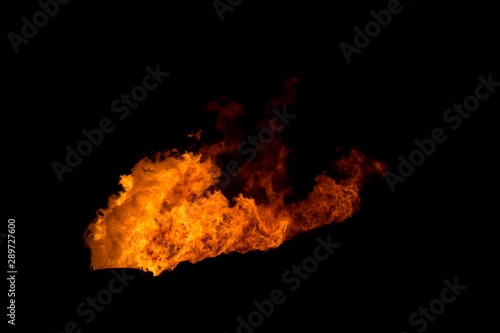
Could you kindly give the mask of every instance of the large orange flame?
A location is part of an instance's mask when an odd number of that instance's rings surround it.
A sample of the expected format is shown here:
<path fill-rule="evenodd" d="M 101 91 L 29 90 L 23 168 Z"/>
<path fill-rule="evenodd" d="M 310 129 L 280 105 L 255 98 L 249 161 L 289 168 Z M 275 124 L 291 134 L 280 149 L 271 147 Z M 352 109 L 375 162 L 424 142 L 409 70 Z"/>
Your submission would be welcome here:
<path fill-rule="evenodd" d="M 99 210 L 95 221 L 89 225 L 84 238 L 91 251 L 91 265 L 96 269 L 117 267 L 138 268 L 151 272 L 156 276 L 165 270 L 172 270 L 181 262 L 188 261 L 194 263 L 203 259 L 233 252 L 264 251 L 275 248 L 295 235 L 334 222 L 342 222 L 359 209 L 359 193 L 367 176 L 373 174 L 383 175 L 385 168 L 383 163 L 367 158 L 357 149 L 350 150 L 350 154 L 333 164 L 341 177 L 334 179 L 324 173 L 317 176 L 314 188 L 304 199 L 293 202 L 285 202 L 292 192 L 288 182 L 286 164 L 289 151 L 279 134 L 264 147 L 255 160 L 242 165 L 239 174 L 233 175 L 228 182 L 230 186 L 221 189 L 219 179 L 221 175 L 220 157 L 233 153 L 238 147 L 243 136 L 236 125 L 237 117 L 243 113 L 243 107 L 224 96 L 207 106 L 208 110 L 217 111 L 217 129 L 224 134 L 224 139 L 212 145 L 204 145 L 197 153 L 173 150 L 140 160 L 133 168 L 130 175 L 122 175 L 120 183 L 124 190 L 110 197 L 106 208 Z M 270 101 L 266 106 L 266 113 L 271 117 L 271 109 L 278 106 L 293 105 L 295 88 L 299 78 L 295 77 L 285 81 L 285 94 L 280 98 Z M 199 133 L 189 135 L 199 138 Z M 265 122 L 258 126 L 265 127 Z"/>

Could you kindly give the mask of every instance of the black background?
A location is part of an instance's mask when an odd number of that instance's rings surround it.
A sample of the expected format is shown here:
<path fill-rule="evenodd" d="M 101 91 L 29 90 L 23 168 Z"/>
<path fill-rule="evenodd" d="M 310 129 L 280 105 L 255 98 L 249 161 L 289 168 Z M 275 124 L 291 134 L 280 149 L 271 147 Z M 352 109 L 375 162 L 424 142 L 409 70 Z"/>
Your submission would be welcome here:
<path fill-rule="evenodd" d="M 6 72 L 4 90 L 4 177 L 7 184 L 4 220 L 16 218 L 17 278 L 16 328 L 28 327 L 43 332 L 61 332 L 68 321 L 76 321 L 83 331 L 236 332 L 237 316 L 246 317 L 254 308 L 251 301 L 268 299 L 273 288 L 287 289 L 280 277 L 286 270 L 314 252 L 317 237 L 331 237 L 342 246 L 294 292 L 286 292 L 287 299 L 255 332 L 360 332 L 364 331 L 417 332 L 408 323 L 408 316 L 440 295 L 444 279 L 457 280 L 469 288 L 428 327 L 426 332 L 483 331 L 496 312 L 487 304 L 494 286 L 486 278 L 493 273 L 494 234 L 497 167 L 494 145 L 499 96 L 497 92 L 454 132 L 441 120 L 445 110 L 474 92 L 479 74 L 500 80 L 498 43 L 499 23 L 492 4 L 450 2 L 439 7 L 432 1 L 402 2 L 404 10 L 347 65 L 338 44 L 343 41 L 352 44 L 355 26 L 363 27 L 371 18 L 370 10 L 386 9 L 387 1 L 288 2 L 246 0 L 220 21 L 211 1 L 123 2 L 72 1 L 61 9 L 17 55 L 4 37 Z M 298 160 L 291 170 L 293 184 L 306 192 L 314 177 L 328 165 L 337 146 L 361 148 L 368 156 L 387 162 L 390 170 L 397 170 L 399 155 L 407 156 L 415 147 L 413 140 L 427 138 L 435 127 L 444 127 L 449 138 L 392 194 L 384 178 L 372 180 L 362 193 L 362 209 L 343 224 L 329 225 L 299 236 L 272 251 L 225 255 L 193 264 L 185 263 L 157 278 L 134 269 L 126 271 L 137 277 L 88 325 L 75 313 L 76 306 L 108 285 L 110 270 L 90 271 L 90 251 L 84 247 L 82 235 L 98 209 L 106 204 L 108 196 L 120 190 L 118 180 L 143 156 L 155 151 L 189 147 L 188 131 L 212 131 L 216 116 L 202 109 L 219 95 L 226 95 L 245 106 L 245 126 L 251 129 L 267 100 L 281 96 L 283 79 L 303 70 L 292 112 L 299 115 L 285 131 Z M 55 160 L 64 162 L 66 144 L 74 147 L 82 138 L 81 130 L 95 128 L 102 118 L 111 118 L 117 128 L 59 184 L 50 164 Z M 171 75 L 121 122 L 109 109 L 112 101 L 142 82 L 146 66 L 158 65 Z M 35 1 L 26 1 L 4 10 L 5 37 L 9 31 L 20 33 L 22 16 L 30 17 L 40 8 Z"/>

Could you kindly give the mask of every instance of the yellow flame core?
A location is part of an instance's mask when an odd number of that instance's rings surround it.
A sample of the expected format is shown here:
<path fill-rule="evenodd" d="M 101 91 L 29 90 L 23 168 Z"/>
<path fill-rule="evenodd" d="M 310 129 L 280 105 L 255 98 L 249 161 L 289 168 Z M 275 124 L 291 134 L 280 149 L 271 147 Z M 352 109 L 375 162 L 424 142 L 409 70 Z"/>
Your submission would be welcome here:
<path fill-rule="evenodd" d="M 194 263 L 207 258 L 232 252 L 243 253 L 256 250 L 264 251 L 275 248 L 298 233 L 310 230 L 332 222 L 340 222 L 351 216 L 359 207 L 359 191 L 365 176 L 372 173 L 383 174 L 384 167 L 381 163 L 365 158 L 358 150 L 352 150 L 351 155 L 338 162 L 339 168 L 348 170 L 349 177 L 338 182 L 324 174 L 316 176 L 316 184 L 305 200 L 287 204 L 283 203 L 288 190 L 276 192 L 274 183 L 286 170 L 283 165 L 284 153 L 275 159 L 271 169 L 248 178 L 247 187 L 264 191 L 266 200 L 256 200 L 240 193 L 229 201 L 216 186 L 221 170 L 211 158 L 202 159 L 202 154 L 172 152 L 159 154 L 152 159 L 144 158 L 135 165 L 130 175 L 121 176 L 120 184 L 124 190 L 110 197 L 107 207 L 98 211 L 96 220 L 90 224 L 85 235 L 86 243 L 90 247 L 92 264 L 95 269 L 118 267 L 137 268 L 151 272 L 156 276 L 165 270 L 172 270 L 181 262 L 187 261 Z"/>

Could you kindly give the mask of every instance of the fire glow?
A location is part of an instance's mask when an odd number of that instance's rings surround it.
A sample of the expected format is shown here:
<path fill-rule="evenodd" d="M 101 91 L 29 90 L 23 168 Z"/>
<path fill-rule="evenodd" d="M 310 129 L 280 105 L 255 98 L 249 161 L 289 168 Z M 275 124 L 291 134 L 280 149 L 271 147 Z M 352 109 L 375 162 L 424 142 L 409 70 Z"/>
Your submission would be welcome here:
<path fill-rule="evenodd" d="M 275 248 L 296 235 L 334 222 L 339 223 L 352 216 L 359 208 L 360 201 L 359 192 L 369 175 L 384 175 L 385 164 L 366 157 L 357 149 L 352 149 L 348 155 L 332 163 L 337 175 L 335 179 L 327 175 L 326 171 L 315 177 L 315 184 L 311 192 L 301 199 L 293 201 L 289 200 L 293 193 L 288 180 L 287 162 L 291 151 L 284 143 L 280 131 L 287 124 L 285 120 L 273 119 L 275 133 L 273 139 L 260 149 L 255 160 L 235 166 L 236 171 L 221 183 L 223 173 L 222 160 L 235 155 L 235 160 L 246 161 L 235 152 L 240 150 L 244 135 L 237 125 L 238 116 L 243 114 L 243 106 L 226 98 L 222 97 L 207 106 L 207 110 L 217 112 L 216 128 L 223 135 L 223 139 L 211 145 L 203 145 L 195 152 L 173 150 L 156 154 L 150 158 L 143 158 L 132 169 L 131 174 L 121 176 L 120 183 L 123 190 L 117 194 L 110 196 L 106 207 L 98 211 L 96 219 L 89 225 L 84 236 L 86 244 L 91 249 L 91 264 L 94 269 L 115 268 L 119 267 L 136 268 L 151 272 L 156 276 L 166 270 L 173 270 L 179 263 L 187 261 L 194 263 L 204 259 L 233 252 L 264 251 Z M 263 111 L 269 119 L 256 126 L 261 129 L 269 125 L 274 108 L 295 105 L 295 91 L 298 81 L 298 75 L 284 81 L 284 95 L 267 103 Z M 189 136 L 199 140 L 201 132 Z"/>

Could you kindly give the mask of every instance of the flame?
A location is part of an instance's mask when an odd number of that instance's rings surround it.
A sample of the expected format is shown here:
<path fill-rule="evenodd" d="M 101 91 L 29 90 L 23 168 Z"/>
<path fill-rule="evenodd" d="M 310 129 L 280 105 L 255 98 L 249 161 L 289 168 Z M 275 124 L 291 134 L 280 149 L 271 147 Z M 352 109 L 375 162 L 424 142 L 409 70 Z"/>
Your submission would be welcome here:
<path fill-rule="evenodd" d="M 242 165 L 239 173 L 231 176 L 225 187 L 219 180 L 222 173 L 220 160 L 228 155 L 243 160 L 234 153 L 242 141 L 243 135 L 236 122 L 239 115 L 243 115 L 243 106 L 225 97 L 220 97 L 207 106 L 207 111 L 217 111 L 217 129 L 224 135 L 223 139 L 211 145 L 204 145 L 196 152 L 180 152 L 176 149 L 144 158 L 133 167 L 130 175 L 122 175 L 120 181 L 123 191 L 109 197 L 107 206 L 97 212 L 97 217 L 88 227 L 84 236 L 86 244 L 91 250 L 91 265 L 96 269 L 119 267 L 136 268 L 151 272 L 156 276 L 166 270 L 173 270 L 179 263 L 187 261 L 194 263 L 204 259 L 232 252 L 244 253 L 257 250 L 266 251 L 277 247 L 297 234 L 334 222 L 342 222 L 359 209 L 360 200 L 359 193 L 367 177 L 373 174 L 384 175 L 385 164 L 366 157 L 357 149 L 352 149 L 349 154 L 333 164 L 339 176 L 335 179 L 330 177 L 324 172 L 315 178 L 316 183 L 311 192 L 301 200 L 292 202 L 286 200 L 293 194 L 288 181 L 286 164 L 290 151 L 279 134 L 260 151 L 256 159 Z M 285 95 L 267 103 L 264 111 L 270 117 L 272 108 L 295 104 L 294 94 L 298 78 L 293 77 L 284 81 Z M 189 135 L 199 140 L 201 131 Z M 267 122 L 261 122 L 258 127 L 265 127 Z"/>

